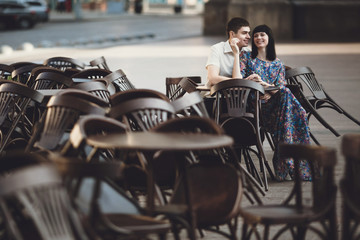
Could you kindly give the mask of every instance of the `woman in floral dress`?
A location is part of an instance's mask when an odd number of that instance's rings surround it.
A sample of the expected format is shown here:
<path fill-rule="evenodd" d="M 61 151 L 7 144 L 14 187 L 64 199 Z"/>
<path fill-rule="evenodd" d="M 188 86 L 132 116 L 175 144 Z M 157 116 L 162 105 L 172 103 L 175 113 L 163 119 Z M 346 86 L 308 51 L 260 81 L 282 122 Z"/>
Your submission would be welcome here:
<path fill-rule="evenodd" d="M 285 71 L 284 64 L 276 56 L 274 39 L 271 29 L 265 25 L 260 25 L 255 28 L 252 34 L 252 52 L 241 56 L 241 61 L 246 62 L 246 68 L 242 68 L 241 74 L 245 77 L 249 76 L 248 79 L 257 74 L 262 79 L 256 78 L 252 79 L 265 87 L 272 86 L 278 86 L 280 90 L 268 92 L 263 96 L 262 112 L 263 120 L 263 124 L 266 130 L 272 134 L 275 146 L 275 150 L 273 161 L 275 175 L 278 180 L 285 180 L 288 174 L 293 178 L 293 171 L 294 165 L 292 159 L 280 159 L 278 154 L 277 147 L 279 143 L 298 144 L 310 144 L 310 139 L 307 116 L 305 111 L 289 89 L 285 87 Z M 307 160 L 300 163 L 301 176 L 303 180 L 311 180 L 311 176 Z"/>

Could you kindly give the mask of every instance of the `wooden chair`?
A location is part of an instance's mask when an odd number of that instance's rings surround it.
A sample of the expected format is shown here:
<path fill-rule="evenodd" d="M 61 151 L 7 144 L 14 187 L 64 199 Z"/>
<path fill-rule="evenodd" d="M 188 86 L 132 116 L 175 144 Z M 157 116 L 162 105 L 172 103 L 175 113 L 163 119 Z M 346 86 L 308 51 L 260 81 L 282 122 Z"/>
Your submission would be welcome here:
<path fill-rule="evenodd" d="M 27 109 L 31 104 L 38 105 L 42 102 L 43 95 L 21 83 L 7 81 L 0 85 L 0 124 L 1 128 L 0 135 L 1 139 L 0 148 L 0 153 L 11 147 L 20 148 L 28 142 L 34 122 L 33 118 L 26 114 Z"/>
<path fill-rule="evenodd" d="M 147 131 L 152 128 L 163 122 L 175 117 L 175 112 L 173 106 L 168 102 L 164 100 L 157 98 L 150 98 L 139 98 L 121 102 L 121 103 L 115 105 L 111 105 L 109 116 L 118 120 L 124 123 L 128 126 L 131 131 Z"/>
<path fill-rule="evenodd" d="M 31 72 L 29 77 L 26 83 L 27 86 L 32 87 L 36 78 L 40 73 L 45 72 L 54 72 L 59 74 L 63 74 L 65 75 L 63 71 L 60 70 L 55 68 L 42 65 L 42 66 L 35 67 Z"/>
<path fill-rule="evenodd" d="M 192 92 L 196 91 L 196 87 L 198 83 L 201 83 L 201 77 L 197 76 L 192 76 L 188 77 L 175 77 L 177 78 L 170 77 L 166 78 L 166 83 L 165 81 L 166 87 L 166 96 L 172 101 L 182 96 L 187 92 L 189 93 Z"/>
<path fill-rule="evenodd" d="M 24 65 L 20 67 L 14 69 L 11 74 L 12 80 L 21 83 L 26 84 L 30 76 L 33 69 L 39 66 L 43 66 L 41 64 L 29 63 L 31 64 Z"/>
<path fill-rule="evenodd" d="M 31 87 L 36 90 L 45 89 L 62 89 L 71 87 L 74 83 L 71 78 L 68 77 L 61 73 L 53 72 L 49 72 L 45 71 L 47 72 L 42 72 L 38 74 L 36 78 L 34 79 L 33 84 Z"/>
<path fill-rule="evenodd" d="M 91 59 L 90 64 L 89 62 L 90 67 L 97 67 L 101 69 L 109 70 L 110 72 L 110 70 L 106 61 L 105 57 L 103 56 L 100 57 L 92 60 Z"/>
<path fill-rule="evenodd" d="M 360 158 L 360 134 L 345 134 L 342 139 L 341 149 L 342 153 L 345 158 L 345 169 L 344 174 L 340 183 L 340 187 L 342 195 L 342 239 L 359 239 L 360 235 L 359 233 L 360 213 L 360 200 L 359 196 L 360 182 L 359 178 Z"/>
<path fill-rule="evenodd" d="M 259 239 L 269 239 L 270 235 L 270 227 L 274 225 L 284 225 L 274 234 L 272 239 L 278 239 L 285 231 L 290 231 L 292 239 L 306 239 L 306 232 L 311 231 L 318 235 L 321 239 L 337 239 L 336 218 L 336 207 L 335 205 L 337 188 L 334 179 L 334 169 L 336 162 L 336 150 L 323 147 L 297 144 L 284 144 L 279 146 L 279 151 L 282 158 L 292 158 L 294 161 L 294 186 L 289 195 L 282 204 L 271 204 L 245 207 L 241 209 L 241 215 L 244 221 L 242 232 L 242 239 L 249 239 L 253 233 Z M 311 169 L 312 178 L 311 189 L 307 189 L 302 182 L 300 174 L 300 161 L 308 161 Z M 261 238 L 257 228 L 258 223 L 264 226 L 263 236 Z M 311 223 L 321 223 L 317 225 Z"/>
<path fill-rule="evenodd" d="M 211 88 L 211 95 L 216 95 L 215 112 L 214 114 L 216 122 L 224 129 L 226 133 L 234 138 L 234 147 L 238 150 L 239 156 L 243 157 L 248 170 L 259 182 L 268 191 L 268 183 L 266 171 L 267 170 L 272 178 L 274 177 L 265 155 L 262 143 L 264 139 L 264 135 L 260 128 L 260 102 L 259 98 L 260 94 L 264 94 L 264 88 L 259 84 L 254 82 L 241 79 L 233 79 L 218 83 Z M 259 160 L 260 170 L 262 173 L 262 178 L 253 161 L 252 155 L 255 155 Z M 254 145 L 256 149 L 252 148 Z"/>
<path fill-rule="evenodd" d="M 52 57 L 45 60 L 43 64 L 47 66 L 49 66 L 60 69 L 64 71 L 67 69 L 77 69 L 81 70 L 85 68 L 85 64 L 82 62 L 78 60 L 71 58 L 58 56 L 56 57 Z"/>
<path fill-rule="evenodd" d="M 321 116 L 318 112 L 319 109 L 324 108 L 329 108 L 334 110 L 341 114 L 343 114 L 355 123 L 360 126 L 360 121 L 356 119 L 347 112 L 333 100 L 318 81 L 316 78 L 314 73 L 311 68 L 307 67 L 301 67 L 297 68 L 293 68 L 286 71 L 286 77 L 287 83 L 293 85 L 298 86 L 296 90 L 295 86 L 294 94 L 300 102 L 308 114 L 308 119 L 312 115 L 324 126 L 330 130 L 336 137 L 341 135 L 328 123 Z M 304 85 L 310 90 L 310 94 L 305 93 Z"/>
<path fill-rule="evenodd" d="M 0 77 L 4 78 L 5 79 L 10 80 L 12 79 L 11 74 L 14 69 L 14 67 L 6 64 L 0 64 Z"/>
<path fill-rule="evenodd" d="M 6 229 L 5 234 L 7 239 L 41 239 L 45 240 L 52 239 L 79 239 L 83 240 L 90 239 L 85 230 L 79 215 L 72 205 L 68 195 L 62 184 L 62 180 L 56 169 L 53 164 L 36 164 L 11 171 L 11 174 L 0 176 L 0 201 L 1 217 L 4 221 Z"/>
<path fill-rule="evenodd" d="M 71 130 L 69 138 L 67 142 L 61 150 L 61 155 L 66 156 L 77 157 L 86 160 L 86 162 L 97 162 L 106 160 L 107 161 L 113 161 L 117 158 L 111 152 L 107 151 L 102 151 L 101 149 L 97 149 L 90 146 L 86 145 L 86 139 L 91 136 L 98 135 L 104 135 L 114 133 L 124 133 L 128 130 L 126 125 L 112 118 L 107 117 L 100 115 L 86 115 L 79 119 Z"/>
<path fill-rule="evenodd" d="M 172 227 L 167 220 L 156 219 L 145 214 L 145 212 L 138 203 L 129 198 L 121 188 L 114 188 L 108 185 L 109 180 L 115 180 L 122 176 L 123 163 L 117 162 L 98 162 L 84 163 L 82 160 L 70 158 L 57 158 L 56 164 L 65 177 L 65 182 L 75 201 L 87 206 L 89 210 L 85 214 L 91 227 L 98 235 L 108 239 L 146 239 L 149 235 L 154 234 L 158 235 L 160 240 L 166 239 L 166 235 Z M 116 204 L 117 208 L 109 210 L 108 206 L 104 206 L 103 197 L 118 200 Z M 80 185 L 76 184 L 81 180 Z M 84 206 L 79 206 L 79 208 L 84 208 Z M 91 182 L 86 180 L 94 180 Z M 107 210 L 102 209 L 107 208 Z"/>
<path fill-rule="evenodd" d="M 53 151 L 61 148 L 62 144 L 67 140 L 65 133 L 70 131 L 80 116 L 90 114 L 105 115 L 108 104 L 100 98 L 90 93 L 81 90 L 71 89 L 66 89 L 68 90 L 59 93 L 50 98 L 49 102 L 48 102 L 46 111 L 39 122 L 26 149 L 28 151 L 33 151 L 37 149 L 40 149 Z"/>
<path fill-rule="evenodd" d="M 104 83 L 105 82 L 97 81 L 92 81 L 88 82 L 85 82 L 77 84 L 74 86 L 72 88 L 86 91 L 93 94 L 98 97 L 109 103 L 110 93 L 107 87 Z"/>
<path fill-rule="evenodd" d="M 119 92 L 126 91 L 131 89 L 135 89 L 135 87 L 127 77 L 125 73 L 120 69 L 113 72 L 105 77 L 103 78 L 109 81 L 115 86 L 116 92 Z"/>
<path fill-rule="evenodd" d="M 122 92 L 118 92 L 112 95 L 111 94 L 110 101 L 111 105 L 114 106 L 123 102 L 139 98 L 158 98 L 165 101 L 170 102 L 170 100 L 162 93 L 158 91 L 150 89 L 130 89 Z"/>
<path fill-rule="evenodd" d="M 109 70 L 96 68 L 93 68 L 89 69 L 85 69 L 79 72 L 72 75 L 73 80 L 74 79 L 78 78 L 89 79 L 96 79 L 103 78 L 111 73 L 111 71 Z"/>
<path fill-rule="evenodd" d="M 177 115 L 184 116 L 199 116 L 209 118 L 209 116 L 202 97 L 198 92 L 192 92 L 177 99 L 171 102 L 174 108 Z"/>

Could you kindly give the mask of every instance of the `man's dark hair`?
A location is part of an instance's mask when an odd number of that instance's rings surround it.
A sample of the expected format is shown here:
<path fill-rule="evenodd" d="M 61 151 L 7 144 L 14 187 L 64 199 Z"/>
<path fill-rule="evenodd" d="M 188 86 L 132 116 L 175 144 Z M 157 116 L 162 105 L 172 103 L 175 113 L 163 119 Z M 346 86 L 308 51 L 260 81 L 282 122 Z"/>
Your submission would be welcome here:
<path fill-rule="evenodd" d="M 252 45 L 251 43 L 252 49 L 251 56 L 253 59 L 257 57 L 258 53 L 258 49 L 254 42 L 254 34 L 260 32 L 264 32 L 268 35 L 269 41 L 268 39 L 268 44 L 266 47 L 266 59 L 272 61 L 276 59 L 275 42 L 271 28 L 266 25 L 260 25 L 256 27 L 255 27 L 251 35 L 253 35 L 251 37 Z"/>
<path fill-rule="evenodd" d="M 230 37 L 230 31 L 237 33 L 240 28 L 243 27 L 249 27 L 250 25 L 248 21 L 244 19 L 239 17 L 234 17 L 236 18 L 233 18 L 228 22 L 227 27 L 226 29 L 228 38 Z"/>

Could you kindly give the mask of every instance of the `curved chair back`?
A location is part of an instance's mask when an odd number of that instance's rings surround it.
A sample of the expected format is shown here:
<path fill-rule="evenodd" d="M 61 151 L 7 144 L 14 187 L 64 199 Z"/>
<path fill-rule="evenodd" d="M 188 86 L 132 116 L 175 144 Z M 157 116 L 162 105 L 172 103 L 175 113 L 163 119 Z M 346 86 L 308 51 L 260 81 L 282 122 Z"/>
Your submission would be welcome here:
<path fill-rule="evenodd" d="M 8 236 L 12 239 L 40 239 L 44 240 L 49 239 L 79 239 L 84 240 L 89 239 L 85 232 L 78 214 L 72 205 L 68 195 L 62 184 L 62 180 L 56 169 L 52 164 L 38 164 L 12 171 L 10 175 L 0 177 L 0 205 L 5 222 Z"/>
<path fill-rule="evenodd" d="M 120 92 L 125 91 L 132 89 L 135 89 L 135 87 L 127 77 L 125 73 L 120 69 L 119 69 L 106 76 L 105 79 L 108 80 L 115 86 L 116 92 Z"/>
<path fill-rule="evenodd" d="M 110 71 L 110 70 L 106 61 L 105 57 L 103 56 L 100 57 L 92 60 L 91 60 L 89 64 L 92 67 L 97 67 L 103 69 L 105 69 Z"/>
<path fill-rule="evenodd" d="M 120 104 L 112 105 L 109 114 L 109 116 L 127 124 L 127 125 L 131 131 L 146 131 L 154 127 L 163 122 L 175 117 L 175 112 L 173 107 L 170 102 L 157 98 L 153 98 L 146 97 L 142 98 L 138 98 L 121 102 Z"/>
<path fill-rule="evenodd" d="M 105 86 L 103 82 L 97 81 L 92 81 L 88 82 L 85 82 L 77 84 L 71 88 L 83 90 L 88 92 L 91 93 L 109 103 L 110 93 L 107 87 L 108 86 Z"/>
<path fill-rule="evenodd" d="M 74 84 L 71 78 L 68 77 L 61 73 L 55 72 L 42 72 L 40 73 L 39 73 L 34 81 L 32 88 L 36 90 L 45 89 L 61 89 L 70 87 Z"/>
<path fill-rule="evenodd" d="M 209 116 L 205 105 L 202 97 L 199 92 L 192 92 L 190 93 L 185 95 L 171 102 L 174 108 L 177 115 L 186 116 L 199 116 L 209 118 Z"/>
<path fill-rule="evenodd" d="M 34 123 L 32 118 L 27 118 L 26 111 L 31 102 L 37 105 L 41 103 L 43 99 L 43 95 L 25 85 L 15 82 L 7 82 L 0 85 L 0 116 L 1 136 L 0 153 L 9 145 L 13 142 L 21 139 L 27 141 L 31 133 L 32 129 Z M 16 138 L 12 139 L 12 136 L 16 128 L 20 131 L 21 135 Z"/>
<path fill-rule="evenodd" d="M 28 149 L 30 149 L 34 146 L 46 150 L 54 150 L 57 148 L 62 146 L 67 139 L 65 133 L 70 131 L 80 116 L 89 114 L 104 115 L 106 114 L 106 108 L 108 107 L 108 103 L 90 93 L 84 91 L 72 89 L 67 89 L 51 97 L 47 105 L 47 109 L 39 123 L 37 130 L 33 135 L 32 139 L 28 145 Z"/>
<path fill-rule="evenodd" d="M 11 78 L 12 71 L 14 70 L 14 67 L 9 65 L 4 64 L 0 64 L 0 77 L 4 78 L 5 79 L 11 80 L 12 76 Z"/>
<path fill-rule="evenodd" d="M 96 79 L 103 78 L 110 74 L 112 72 L 109 70 L 96 68 L 92 68 L 90 69 L 86 69 L 72 75 L 72 78 L 77 79 L 75 78 L 84 79 Z"/>
<path fill-rule="evenodd" d="M 44 61 L 44 65 L 49 66 L 60 69 L 64 71 L 64 70 L 69 68 L 74 69 L 83 69 L 85 68 L 85 64 L 82 62 L 78 60 L 72 58 L 57 56 L 59 57 L 53 57 L 49 58 Z"/>

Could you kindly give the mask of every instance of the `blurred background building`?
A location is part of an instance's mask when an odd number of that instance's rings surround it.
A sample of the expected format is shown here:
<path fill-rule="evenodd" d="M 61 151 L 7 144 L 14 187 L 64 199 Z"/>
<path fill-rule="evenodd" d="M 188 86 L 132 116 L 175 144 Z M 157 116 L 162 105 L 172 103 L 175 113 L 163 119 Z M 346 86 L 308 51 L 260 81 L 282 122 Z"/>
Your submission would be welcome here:
<path fill-rule="evenodd" d="M 342 41 L 360 41 L 360 0 L 48 0 L 52 9 L 55 10 L 57 5 L 60 1 L 65 1 L 66 11 L 75 11 L 75 14 L 80 17 L 79 11 L 85 10 L 96 11 L 101 11 L 112 14 L 128 12 L 130 11 L 139 14 L 150 11 L 152 9 L 172 9 L 173 14 L 180 14 L 184 12 L 184 9 L 192 9 L 203 15 L 203 35 L 225 35 L 226 22 L 233 17 L 238 16 L 245 18 L 250 22 L 252 28 L 260 24 L 267 24 L 273 29 L 275 36 L 278 41 L 286 41 L 290 40 L 331 42 Z"/>

